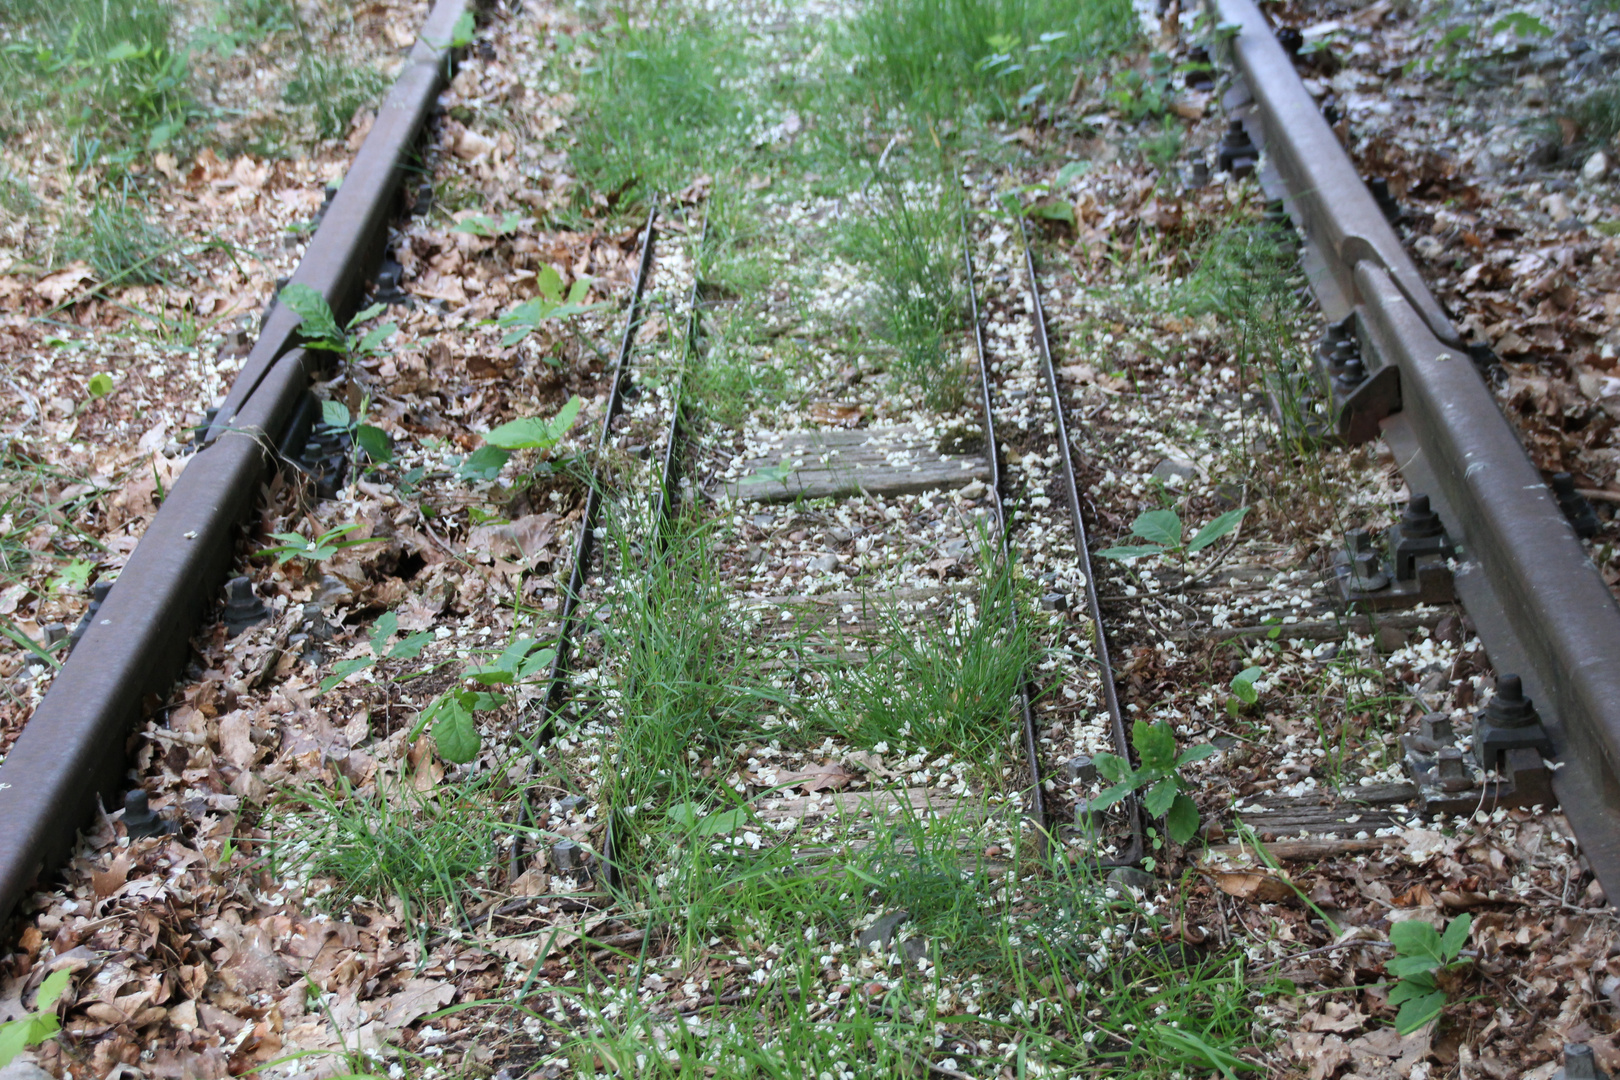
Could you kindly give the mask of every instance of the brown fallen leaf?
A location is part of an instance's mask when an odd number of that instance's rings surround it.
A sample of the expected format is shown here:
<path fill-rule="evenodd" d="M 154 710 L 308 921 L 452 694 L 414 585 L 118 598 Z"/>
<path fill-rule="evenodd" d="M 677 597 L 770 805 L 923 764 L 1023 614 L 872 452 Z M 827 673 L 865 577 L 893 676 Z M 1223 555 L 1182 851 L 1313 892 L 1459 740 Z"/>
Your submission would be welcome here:
<path fill-rule="evenodd" d="M 799 786 L 807 793 L 841 790 L 849 785 L 857 776 L 835 763 L 823 763 L 809 766 L 802 770 L 780 770 L 776 773 L 778 786 Z"/>
<path fill-rule="evenodd" d="M 398 992 L 385 999 L 383 1011 L 376 1019 L 386 1027 L 398 1029 L 406 1027 L 420 1017 L 449 1005 L 457 993 L 453 984 L 435 979 L 420 978 L 408 980 Z"/>
<path fill-rule="evenodd" d="M 1285 881 L 1271 874 L 1255 871 L 1227 871 L 1211 870 L 1206 872 L 1211 876 L 1218 888 L 1229 895 L 1241 900 L 1265 903 L 1282 901 L 1293 895 L 1293 891 Z"/>

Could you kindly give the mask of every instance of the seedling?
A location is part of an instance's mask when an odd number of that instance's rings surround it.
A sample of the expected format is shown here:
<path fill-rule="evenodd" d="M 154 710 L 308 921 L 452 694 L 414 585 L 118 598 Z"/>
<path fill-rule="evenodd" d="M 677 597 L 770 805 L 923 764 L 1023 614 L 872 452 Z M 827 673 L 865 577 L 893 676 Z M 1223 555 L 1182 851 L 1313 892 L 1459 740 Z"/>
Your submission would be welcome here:
<path fill-rule="evenodd" d="M 1222 514 L 1208 523 L 1189 541 L 1183 543 L 1183 522 L 1174 510 L 1155 510 L 1142 513 L 1132 522 L 1131 533 L 1149 543 L 1105 548 L 1095 553 L 1101 557 L 1120 560 L 1155 555 L 1175 554 L 1184 565 L 1187 557 L 1204 549 L 1236 529 L 1249 508 L 1241 507 Z"/>
<path fill-rule="evenodd" d="M 360 325 L 387 310 L 386 304 L 373 304 L 355 314 L 343 328 L 339 327 L 334 314 L 324 297 L 312 287 L 301 283 L 292 283 L 283 288 L 278 299 L 302 319 L 300 331 L 304 348 L 335 352 L 346 358 L 386 354 L 384 344 L 398 329 L 397 323 L 389 321 L 362 333 L 358 329 Z"/>
<path fill-rule="evenodd" d="M 418 631 L 390 645 L 390 641 L 398 630 L 397 614 L 389 610 L 376 621 L 369 642 L 371 655 L 351 658 L 333 664 L 332 673 L 321 681 L 318 692 L 325 693 L 355 673 L 369 668 L 382 659 L 415 659 L 434 636 L 431 631 Z"/>
<path fill-rule="evenodd" d="M 111 394 L 115 386 L 114 381 L 109 373 L 98 373 L 89 379 L 86 386 L 86 390 L 92 398 L 102 398 Z"/>
<path fill-rule="evenodd" d="M 322 400 L 322 421 L 332 427 L 347 430 L 354 444 L 360 448 L 374 464 L 385 464 L 394 460 L 391 440 L 385 431 L 378 427 L 360 422 L 341 401 Z M 367 403 L 362 402 L 360 416 L 366 412 Z"/>
<path fill-rule="evenodd" d="M 1259 693 L 1255 683 L 1264 675 L 1264 669 L 1256 666 L 1246 668 L 1233 677 L 1230 683 L 1232 695 L 1228 700 L 1226 708 L 1229 715 L 1237 717 L 1244 706 L 1252 706 L 1258 702 Z"/>
<path fill-rule="evenodd" d="M 530 417 L 509 422 L 494 429 L 485 436 L 486 445 L 473 452 L 459 466 L 458 473 L 463 479 L 492 481 L 517 450 L 528 449 L 548 451 L 557 445 L 573 425 L 583 405 L 583 399 L 573 395 L 553 418 Z"/>
<path fill-rule="evenodd" d="M 271 537 L 282 542 L 278 545 L 258 550 L 257 555 L 276 555 L 278 565 L 283 565 L 295 558 L 302 559 L 311 563 L 319 563 L 330 559 L 340 550 L 380 541 L 376 538 L 357 540 L 343 540 L 342 537 L 362 527 L 363 523 L 355 522 L 333 528 L 312 539 L 307 539 L 299 533 L 271 533 Z"/>
<path fill-rule="evenodd" d="M 1113 805 L 1131 793 L 1145 790 L 1143 805 L 1151 817 L 1164 817 L 1169 836 L 1179 843 L 1186 843 L 1197 832 L 1199 822 L 1197 806 L 1186 792 L 1191 788 L 1179 772 L 1181 767 L 1211 756 L 1216 748 L 1208 744 L 1192 747 L 1177 755 L 1174 731 L 1168 722 L 1149 724 L 1139 721 L 1133 728 L 1132 741 L 1142 765 L 1134 770 L 1125 758 L 1109 753 L 1097 754 L 1094 760 L 1099 773 L 1113 784 L 1101 793 L 1092 805 L 1099 810 Z"/>
<path fill-rule="evenodd" d="M 507 213 L 498 221 L 485 214 L 473 214 L 460 220 L 452 227 L 452 231 L 488 238 L 514 234 L 522 223 L 522 215 L 514 210 Z M 588 289 L 589 279 L 581 279 Z M 546 267 L 554 275 L 556 270 Z M 580 282 L 576 282 L 575 288 L 578 289 Z"/>
<path fill-rule="evenodd" d="M 1439 980 L 1443 974 L 1467 965 L 1459 957 L 1471 930 L 1471 915 L 1466 913 L 1450 922 L 1443 935 L 1427 922 L 1412 919 L 1391 925 L 1389 937 L 1396 950 L 1396 957 L 1385 965 L 1388 973 L 1398 978 L 1388 997 L 1389 1005 L 1400 1005 L 1396 1020 L 1397 1033 L 1403 1036 L 1414 1032 L 1437 1017 L 1447 1003 L 1448 993 Z"/>
<path fill-rule="evenodd" d="M 601 305 L 583 303 L 593 280 L 587 277 L 576 278 L 565 297 L 561 275 L 549 265 L 542 268 L 536 282 L 539 295 L 519 305 L 499 318 L 498 324 L 509 331 L 502 340 L 503 346 L 512 346 L 522 341 L 544 322 L 552 320 L 560 321 L 593 310 Z"/>
<path fill-rule="evenodd" d="M 410 737 L 412 741 L 430 724 L 438 756 L 451 764 L 465 764 L 475 759 L 481 747 L 481 738 L 475 723 L 475 713 L 497 708 L 506 702 L 506 696 L 485 690 L 472 690 L 456 688 L 440 695 L 422 712 Z M 490 664 L 470 667 L 463 676 L 487 687 L 516 684 L 534 680 L 548 673 L 556 655 L 554 648 L 537 649 L 538 641 L 520 637 Z"/>
<path fill-rule="evenodd" d="M 35 1009 L 19 1018 L 0 1025 L 0 1067 L 7 1065 L 20 1053 L 26 1049 L 40 1045 L 60 1032 L 60 1022 L 55 1012 L 55 1005 L 67 988 L 72 974 L 71 969 L 64 967 L 51 973 L 40 986 L 36 996 Z"/>

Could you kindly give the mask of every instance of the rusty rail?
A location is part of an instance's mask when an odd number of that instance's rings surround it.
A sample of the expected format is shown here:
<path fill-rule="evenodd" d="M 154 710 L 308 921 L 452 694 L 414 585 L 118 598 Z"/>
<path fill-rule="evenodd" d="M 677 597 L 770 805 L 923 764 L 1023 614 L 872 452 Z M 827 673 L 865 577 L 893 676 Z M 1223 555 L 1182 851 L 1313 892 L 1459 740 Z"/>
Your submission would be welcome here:
<path fill-rule="evenodd" d="M 77 646 L 0 767 L 0 922 L 10 915 L 41 874 L 63 861 L 100 799 L 108 803 L 125 786 L 125 747 L 145 694 L 167 692 L 189 655 L 190 641 L 235 559 L 235 527 L 252 512 L 263 479 L 273 466 L 277 440 L 308 387 L 314 364 L 297 345 L 297 316 L 273 302 L 261 334 L 207 434 L 206 446 L 181 474 Z M 394 194 L 437 95 L 451 72 L 453 30 L 470 9 L 469 0 L 438 0 L 292 280 L 315 287 L 341 317 L 354 310 L 380 257 Z"/>
<path fill-rule="evenodd" d="M 1295 72 L 1291 61 L 1253 0 L 1209 0 L 1216 19 L 1234 32 L 1223 45 L 1243 84 L 1226 102 L 1267 157 L 1261 181 L 1276 186 L 1305 237 L 1304 263 L 1325 315 L 1335 321 L 1353 315 L 1370 373 L 1397 389 L 1369 419 L 1389 444 L 1412 491 L 1428 494 L 1458 548 L 1455 586 L 1498 672 L 1517 672 L 1537 706 L 1560 765 L 1552 784 L 1590 865 L 1609 897 L 1620 896 L 1620 663 L 1620 609 L 1472 363 L 1459 337 Z"/>

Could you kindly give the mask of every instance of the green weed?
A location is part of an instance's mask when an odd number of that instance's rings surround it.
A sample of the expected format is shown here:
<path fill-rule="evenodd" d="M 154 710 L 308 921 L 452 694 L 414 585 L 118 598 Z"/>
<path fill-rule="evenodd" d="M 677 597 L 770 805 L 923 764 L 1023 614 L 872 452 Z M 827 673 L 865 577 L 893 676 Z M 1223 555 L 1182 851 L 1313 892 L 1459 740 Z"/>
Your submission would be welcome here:
<path fill-rule="evenodd" d="M 295 72 L 283 91 L 283 98 L 288 104 L 305 109 L 318 136 L 324 140 L 346 136 L 355 113 L 378 102 L 387 86 L 387 80 L 381 73 L 366 65 L 357 65 L 340 57 L 328 57 L 312 50 L 303 55 Z"/>
<path fill-rule="evenodd" d="M 152 222 L 138 203 L 123 195 L 108 195 L 95 201 L 69 232 L 63 244 L 62 254 L 69 260 L 81 259 L 89 265 L 102 285 L 147 284 L 163 280 L 175 244 L 162 228 Z"/>
<path fill-rule="evenodd" d="M 1136 34 L 1136 22 L 1129 2 L 1098 0 L 1076 5 L 1053 0 L 872 0 L 852 22 L 852 46 L 863 66 L 857 75 L 871 81 L 886 97 L 912 106 L 931 116 L 951 116 L 976 103 L 997 118 L 1006 118 L 1041 101 L 1064 98 L 1079 64 L 1124 48 Z"/>

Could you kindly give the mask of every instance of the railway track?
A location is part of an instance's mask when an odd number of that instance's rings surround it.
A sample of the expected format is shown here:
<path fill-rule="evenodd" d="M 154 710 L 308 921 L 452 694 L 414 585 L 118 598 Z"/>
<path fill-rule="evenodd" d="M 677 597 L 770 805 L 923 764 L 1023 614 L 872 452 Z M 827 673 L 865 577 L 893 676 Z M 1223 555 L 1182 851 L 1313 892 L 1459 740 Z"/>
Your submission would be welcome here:
<path fill-rule="evenodd" d="M 556 520 L 569 539 L 533 609 L 510 670 L 467 669 L 481 685 L 504 686 L 540 656 L 507 743 L 521 762 L 518 806 L 499 826 L 506 877 L 533 886 L 452 915 L 436 944 L 544 909 L 576 918 L 540 945 L 512 934 L 495 951 L 520 970 L 519 1003 L 561 975 L 550 962 L 560 933 L 597 962 L 650 970 L 660 927 L 634 924 L 631 912 L 679 878 L 672 859 L 768 851 L 774 872 L 866 881 L 901 862 L 939 863 L 991 890 L 1036 876 L 1078 875 L 1093 904 L 1151 900 L 1169 829 L 1146 789 L 1114 801 L 1110 759 L 1140 762 L 1140 731 L 1156 721 L 1218 749 L 1222 769 L 1251 741 L 1226 731 L 1217 710 L 1139 709 L 1134 681 L 1184 644 L 1268 639 L 1335 640 L 1356 629 L 1435 629 L 1455 597 L 1483 642 L 1497 690 L 1462 739 L 1438 709 L 1398 734 L 1400 774 L 1337 793 L 1264 787 L 1198 805 L 1215 860 L 1196 864 L 1208 879 L 1280 876 L 1219 860 L 1258 846 L 1284 862 L 1365 854 L 1408 819 L 1560 804 L 1604 893 L 1620 888 L 1620 675 L 1608 661 L 1620 636 L 1620 610 L 1474 369 L 1464 344 L 1309 97 L 1262 14 L 1246 0 L 1215 0 L 1224 60 L 1240 78 L 1225 99 L 1235 166 L 1252 168 L 1303 237 L 1302 262 L 1327 324 L 1317 372 L 1286 387 L 1321 402 L 1307 431 L 1271 385 L 1282 434 L 1346 448 L 1382 438 L 1409 489 L 1402 523 L 1383 535 L 1345 534 L 1323 568 L 1323 596 L 1289 596 L 1287 622 L 1225 626 L 1229 605 L 1216 573 L 1241 537 L 1203 569 L 1155 570 L 1092 547 L 1146 501 L 1107 493 L 1126 418 L 1110 418 L 1111 375 L 1087 367 L 1073 314 L 1049 318 L 1045 297 L 1076 292 L 1075 273 L 1002 207 L 995 177 L 964 180 L 964 192 L 886 185 L 814 206 L 798 258 L 850 217 L 962 198 L 955 249 L 968 319 L 944 336 L 966 389 L 938 403 L 885 401 L 868 371 L 780 312 L 779 294 L 739 295 L 716 269 L 735 234 L 714 201 L 692 196 L 656 201 L 638 229 L 616 354 L 595 373 L 577 505 Z M 142 788 L 128 789 L 125 743 L 152 694 L 167 698 L 239 555 L 238 527 L 260 511 L 255 501 L 323 371 L 287 305 L 271 304 L 257 340 L 196 453 L 0 769 L 0 914 L 8 918 L 67 861 L 97 806 L 122 806 L 125 836 L 181 828 L 175 812 L 153 824 Z M 291 281 L 320 293 L 341 320 L 358 308 L 381 260 L 399 189 L 452 68 L 463 0 L 440 0 Z M 942 956 L 911 911 L 886 894 L 856 942 L 929 970 Z M 806 994 L 749 969 L 747 990 L 692 992 L 674 1015 Z M 809 413 L 778 427 L 770 397 L 716 390 L 718 373 L 782 379 Z M 643 731 L 647 709 L 681 714 L 675 741 Z M 1164 630 L 1151 604 L 1196 611 L 1185 632 Z M 1235 400 L 1226 428 L 1247 440 L 1254 404 Z M 709 663 L 721 670 L 704 701 L 684 701 Z M 1198 503 L 1242 516 L 1246 489 Z M 732 656 L 769 675 L 740 692 Z M 691 831 L 666 851 L 663 816 Z M 863 996 L 894 990 L 863 967 Z M 958 1051 L 973 1061 L 994 1056 L 964 1035 Z M 391 628 L 366 662 L 382 669 Z"/>

